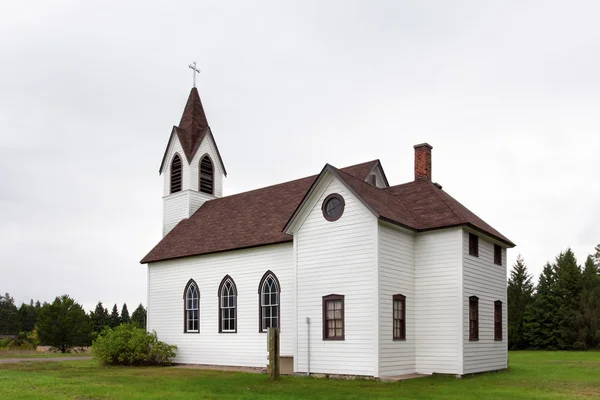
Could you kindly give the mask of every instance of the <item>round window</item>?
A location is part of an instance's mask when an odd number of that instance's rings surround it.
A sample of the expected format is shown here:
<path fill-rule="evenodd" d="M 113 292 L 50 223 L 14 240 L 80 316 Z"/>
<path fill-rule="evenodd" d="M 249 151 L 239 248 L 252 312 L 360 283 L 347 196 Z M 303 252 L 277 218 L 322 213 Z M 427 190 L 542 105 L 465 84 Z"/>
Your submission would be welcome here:
<path fill-rule="evenodd" d="M 331 221 L 335 221 L 339 219 L 342 215 L 344 210 L 345 204 L 344 200 L 342 196 L 336 193 L 327 196 L 323 202 L 322 207 L 323 215 L 326 220 Z"/>

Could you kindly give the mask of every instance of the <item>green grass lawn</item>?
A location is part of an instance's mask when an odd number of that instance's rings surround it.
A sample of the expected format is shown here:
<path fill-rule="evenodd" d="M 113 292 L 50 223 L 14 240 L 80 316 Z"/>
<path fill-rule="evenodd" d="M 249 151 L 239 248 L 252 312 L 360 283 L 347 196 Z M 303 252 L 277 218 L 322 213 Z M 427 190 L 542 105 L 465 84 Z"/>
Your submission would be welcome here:
<path fill-rule="evenodd" d="M 102 368 L 92 361 L 39 362 L 35 363 L 0 364 L 0 399 L 226 399 L 329 399 L 512 399 L 587 399 L 600 398 L 600 352 L 511 352 L 510 357 L 510 367 L 508 371 L 470 376 L 460 379 L 450 376 L 436 376 L 397 382 L 331 380 L 301 377 L 283 377 L 281 381 L 274 383 L 267 381 L 267 375 L 180 368 L 132 368 L 118 367 Z"/>
<path fill-rule="evenodd" d="M 91 356 L 91 353 L 68 353 L 64 354 L 60 353 L 45 353 L 34 351 L 29 352 L 19 351 L 0 351 L 0 359 L 28 358 L 45 358 L 68 357 L 80 357 Z"/>

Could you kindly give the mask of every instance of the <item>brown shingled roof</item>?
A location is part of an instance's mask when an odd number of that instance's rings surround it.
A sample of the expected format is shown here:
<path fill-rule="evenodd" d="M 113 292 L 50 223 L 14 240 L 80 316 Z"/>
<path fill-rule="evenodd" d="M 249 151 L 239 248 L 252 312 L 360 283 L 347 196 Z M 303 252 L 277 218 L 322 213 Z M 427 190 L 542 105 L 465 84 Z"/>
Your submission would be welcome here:
<path fill-rule="evenodd" d="M 510 247 L 515 247 L 514 243 L 484 221 L 447 193 L 425 178 L 408 183 L 387 188 L 383 191 L 395 195 L 404 204 L 418 223 L 418 230 L 423 231 L 445 227 L 464 225 L 468 225 L 475 229 L 487 234 L 497 239 Z"/>
<path fill-rule="evenodd" d="M 302 205 L 318 177 L 316 175 L 294 181 L 208 201 L 201 206 L 189 219 L 185 219 L 175 226 L 141 262 L 145 263 L 169 259 L 291 241 L 293 237 L 285 233 L 284 229 Z M 364 180 L 379 161 L 374 161 L 339 169 L 327 165 L 323 171 L 329 170 L 347 185 L 352 192 L 379 218 L 417 232 L 465 225 L 485 233 L 510 247 L 515 246 L 512 242 L 430 181 L 424 179 L 383 189 L 371 185 Z"/>
<path fill-rule="evenodd" d="M 207 201 L 189 218 L 181 221 L 143 258 L 142 263 L 189 256 L 291 241 L 293 237 L 283 232 L 285 224 L 317 177 L 316 175 L 247 192 Z M 379 161 L 376 160 L 348 167 L 341 171 L 363 180 Z"/>

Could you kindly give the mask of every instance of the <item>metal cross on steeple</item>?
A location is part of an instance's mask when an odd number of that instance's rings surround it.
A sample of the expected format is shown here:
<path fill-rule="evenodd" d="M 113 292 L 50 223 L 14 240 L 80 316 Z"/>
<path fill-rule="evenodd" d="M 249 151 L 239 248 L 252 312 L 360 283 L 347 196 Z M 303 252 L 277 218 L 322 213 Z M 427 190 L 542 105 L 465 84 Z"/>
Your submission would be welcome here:
<path fill-rule="evenodd" d="M 193 63 L 189 65 L 189 68 L 193 70 L 193 87 L 196 87 L 196 73 L 200 73 L 200 71 L 196 66 L 196 62 L 194 61 Z"/>

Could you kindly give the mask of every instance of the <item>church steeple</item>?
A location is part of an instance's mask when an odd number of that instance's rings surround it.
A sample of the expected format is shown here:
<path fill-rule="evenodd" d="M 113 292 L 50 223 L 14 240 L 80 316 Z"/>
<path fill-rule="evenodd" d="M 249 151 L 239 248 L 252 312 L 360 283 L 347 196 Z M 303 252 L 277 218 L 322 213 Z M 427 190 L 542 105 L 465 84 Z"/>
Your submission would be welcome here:
<path fill-rule="evenodd" d="M 182 218 L 188 218 L 207 201 L 222 196 L 222 182 L 226 172 L 217 146 L 208 123 L 206 116 L 197 88 L 193 86 L 191 90 L 178 126 L 174 126 L 161 163 L 160 172 L 163 176 L 164 184 L 164 191 L 163 234 L 167 234 Z"/>
<path fill-rule="evenodd" d="M 179 124 L 176 128 L 179 139 L 181 143 L 188 162 L 192 160 L 200 145 L 203 140 L 210 131 L 208 123 L 200 98 L 197 88 L 194 86 L 191 90 Z"/>

